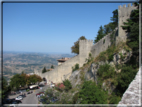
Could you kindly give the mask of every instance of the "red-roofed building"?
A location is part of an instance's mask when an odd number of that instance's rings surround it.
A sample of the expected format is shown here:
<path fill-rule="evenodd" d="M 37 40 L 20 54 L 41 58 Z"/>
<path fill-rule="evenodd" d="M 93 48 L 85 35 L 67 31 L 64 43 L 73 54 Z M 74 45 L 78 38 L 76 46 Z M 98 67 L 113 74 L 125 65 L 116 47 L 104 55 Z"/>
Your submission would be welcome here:
<path fill-rule="evenodd" d="M 60 89 L 64 89 L 65 87 L 63 83 L 59 83 L 61 84 L 56 84 L 55 86 Z"/>
<path fill-rule="evenodd" d="M 64 58 L 56 60 L 58 61 L 58 65 L 60 65 L 66 61 L 70 59 L 71 58 Z"/>

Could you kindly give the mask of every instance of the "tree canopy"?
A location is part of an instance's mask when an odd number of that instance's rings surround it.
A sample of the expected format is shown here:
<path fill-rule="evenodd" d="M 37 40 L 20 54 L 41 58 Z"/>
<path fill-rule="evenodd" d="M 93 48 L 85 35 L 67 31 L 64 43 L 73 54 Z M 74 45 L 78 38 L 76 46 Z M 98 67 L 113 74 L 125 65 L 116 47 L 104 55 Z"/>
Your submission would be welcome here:
<path fill-rule="evenodd" d="M 105 36 L 104 34 L 104 30 L 102 26 L 100 26 L 98 33 L 98 34 L 95 39 L 94 42 L 95 43 L 99 41 L 99 40 Z"/>
<path fill-rule="evenodd" d="M 12 89 L 16 89 L 16 91 L 19 87 L 23 87 L 27 85 L 30 85 L 31 83 L 34 84 L 38 82 L 41 82 L 42 80 L 43 79 L 39 76 L 35 74 L 33 75 L 28 75 L 23 72 L 21 74 L 17 74 L 12 77 L 10 83 L 11 90 Z"/>
<path fill-rule="evenodd" d="M 98 33 L 96 37 L 95 38 L 94 43 L 96 43 L 106 35 L 114 30 L 118 25 L 118 10 L 117 9 L 112 12 L 113 14 L 113 15 L 110 20 L 113 21 L 105 25 L 104 26 L 103 28 L 102 25 L 100 27 L 98 31 Z"/>
<path fill-rule="evenodd" d="M 74 44 L 71 48 L 72 53 L 79 54 L 79 44 L 79 40 L 86 40 L 85 36 L 81 36 L 78 40 L 78 41 L 74 42 Z"/>
<path fill-rule="evenodd" d="M 85 81 L 82 88 L 79 93 L 79 97 L 81 100 L 81 102 L 79 103 L 84 104 L 106 104 L 107 102 L 107 97 L 105 92 L 97 86 L 95 82 L 89 81 Z"/>

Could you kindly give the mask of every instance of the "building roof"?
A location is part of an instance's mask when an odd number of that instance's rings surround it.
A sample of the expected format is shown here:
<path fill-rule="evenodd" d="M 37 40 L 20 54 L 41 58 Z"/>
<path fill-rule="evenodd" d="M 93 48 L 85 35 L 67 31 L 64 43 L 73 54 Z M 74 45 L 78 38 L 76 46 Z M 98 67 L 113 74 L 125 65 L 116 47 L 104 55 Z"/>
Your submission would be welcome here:
<path fill-rule="evenodd" d="M 62 83 L 60 83 L 58 87 L 57 83 L 55 86 L 61 89 L 61 88 L 65 88 L 64 84 Z"/>
<path fill-rule="evenodd" d="M 49 70 L 50 71 L 54 69 L 47 69 L 47 72 Z"/>
<path fill-rule="evenodd" d="M 56 60 L 60 62 L 65 62 L 67 60 L 71 58 L 65 58 L 67 57 L 60 59 Z"/>

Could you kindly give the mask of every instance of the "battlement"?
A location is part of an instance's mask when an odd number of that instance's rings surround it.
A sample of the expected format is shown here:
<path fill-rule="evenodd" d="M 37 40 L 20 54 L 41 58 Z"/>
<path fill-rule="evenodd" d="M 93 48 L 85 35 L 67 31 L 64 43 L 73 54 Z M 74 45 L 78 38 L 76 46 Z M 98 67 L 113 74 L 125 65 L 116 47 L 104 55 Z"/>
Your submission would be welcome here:
<path fill-rule="evenodd" d="M 131 13 L 132 9 L 133 10 L 137 8 L 133 5 L 131 6 L 130 2 L 127 6 L 127 8 L 125 3 L 125 6 L 124 4 L 122 8 L 121 4 L 118 8 L 118 11 L 119 17 L 125 17 L 125 16 L 129 17 Z"/>
<path fill-rule="evenodd" d="M 78 42 L 83 43 L 93 43 L 93 40 L 81 40 Z"/>

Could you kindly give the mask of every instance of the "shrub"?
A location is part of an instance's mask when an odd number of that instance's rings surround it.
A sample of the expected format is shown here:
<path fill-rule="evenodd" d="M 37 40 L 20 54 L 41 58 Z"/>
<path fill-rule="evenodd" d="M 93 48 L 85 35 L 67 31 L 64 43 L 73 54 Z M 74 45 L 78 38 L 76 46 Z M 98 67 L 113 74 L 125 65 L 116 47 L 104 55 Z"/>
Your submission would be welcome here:
<path fill-rule="evenodd" d="M 121 70 L 121 72 L 118 76 L 118 80 L 117 78 L 118 83 L 117 87 L 116 87 L 118 91 L 118 94 L 122 95 L 128 87 L 128 86 L 130 83 L 134 78 L 137 72 L 137 70 L 133 69 L 132 66 L 123 66 Z"/>
<path fill-rule="evenodd" d="M 105 52 L 101 52 L 99 56 L 99 60 L 102 61 L 106 61 L 107 57 L 106 59 Z"/>
<path fill-rule="evenodd" d="M 124 57 L 122 54 L 123 53 L 119 53 L 119 54 L 122 60 Z"/>
<path fill-rule="evenodd" d="M 72 100 L 74 105 L 75 104 L 76 104 L 77 101 L 79 96 L 79 92 L 78 92 L 73 96 Z"/>
<path fill-rule="evenodd" d="M 63 83 L 65 86 L 65 90 L 67 91 L 71 89 L 72 87 L 71 82 L 67 79 L 66 78 L 63 82 Z"/>
<path fill-rule="evenodd" d="M 115 72 L 114 68 L 112 67 L 108 64 L 103 64 L 105 65 L 100 65 L 100 66 L 97 73 L 98 76 L 104 78 L 102 79 L 110 78 L 114 76 Z"/>
<path fill-rule="evenodd" d="M 91 81 L 85 81 L 81 90 L 80 90 L 78 98 L 82 99 L 81 100 L 81 102 L 79 103 L 84 104 L 106 104 L 107 102 L 107 98 L 106 94 L 103 90 L 98 87 L 97 87 L 95 83 Z M 77 95 L 76 96 L 77 98 Z"/>
<path fill-rule="evenodd" d="M 76 64 L 74 68 L 73 66 L 72 69 L 73 72 L 79 69 L 79 64 Z"/>
<path fill-rule="evenodd" d="M 112 54 L 108 56 L 108 60 L 109 62 L 113 60 L 113 54 Z"/>
<path fill-rule="evenodd" d="M 118 104 L 118 103 L 121 99 L 121 97 L 115 95 L 115 93 L 111 93 L 113 94 L 111 95 L 109 104 Z"/>

